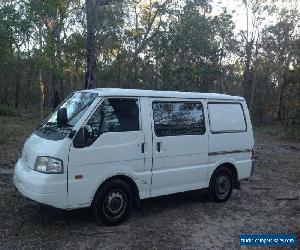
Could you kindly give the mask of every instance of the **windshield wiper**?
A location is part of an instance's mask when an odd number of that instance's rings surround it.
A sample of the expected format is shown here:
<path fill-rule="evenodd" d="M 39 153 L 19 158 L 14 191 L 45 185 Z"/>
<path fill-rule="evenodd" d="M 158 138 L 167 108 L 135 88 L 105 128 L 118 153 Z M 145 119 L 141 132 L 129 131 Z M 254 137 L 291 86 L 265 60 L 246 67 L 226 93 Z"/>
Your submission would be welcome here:
<path fill-rule="evenodd" d="M 47 126 L 49 127 L 44 127 L 41 129 L 45 132 L 49 131 L 56 132 L 58 131 L 54 128 L 52 127 Z"/>
<path fill-rule="evenodd" d="M 58 128 L 61 130 L 67 130 L 72 131 L 73 130 L 73 126 L 69 124 L 67 125 L 69 126 Z"/>
<path fill-rule="evenodd" d="M 51 131 L 57 132 L 57 131 L 54 127 L 56 124 L 57 126 L 57 123 L 49 122 L 45 122 L 47 123 L 42 123 L 39 125 L 38 126 L 36 129 L 38 130 Z"/>
<path fill-rule="evenodd" d="M 50 126 L 57 125 L 57 122 L 48 122 L 45 124 L 48 128 Z"/>

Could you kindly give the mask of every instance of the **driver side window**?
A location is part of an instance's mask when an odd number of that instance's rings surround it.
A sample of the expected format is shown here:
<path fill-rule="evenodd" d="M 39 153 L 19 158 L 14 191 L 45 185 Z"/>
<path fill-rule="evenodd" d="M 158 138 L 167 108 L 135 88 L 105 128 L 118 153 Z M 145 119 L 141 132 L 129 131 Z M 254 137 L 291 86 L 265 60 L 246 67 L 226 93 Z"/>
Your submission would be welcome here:
<path fill-rule="evenodd" d="M 101 134 L 109 132 L 117 132 L 136 131 L 140 130 L 139 121 L 139 112 L 138 99 L 134 98 L 108 98 L 103 101 L 94 113 L 90 119 L 87 124 L 89 128 L 90 140 L 89 144 L 91 145 Z"/>

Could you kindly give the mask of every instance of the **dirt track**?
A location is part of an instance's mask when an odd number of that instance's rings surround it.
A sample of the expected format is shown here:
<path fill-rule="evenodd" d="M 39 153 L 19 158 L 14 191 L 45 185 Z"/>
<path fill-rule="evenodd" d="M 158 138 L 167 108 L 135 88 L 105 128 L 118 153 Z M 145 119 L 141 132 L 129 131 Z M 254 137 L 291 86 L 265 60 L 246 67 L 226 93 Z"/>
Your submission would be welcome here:
<path fill-rule="evenodd" d="M 212 249 L 239 249 L 239 235 L 243 233 L 292 233 L 300 231 L 300 144 L 279 141 L 261 132 L 256 131 L 256 157 L 257 163 L 255 175 L 251 180 L 245 180 L 241 182 L 242 191 L 234 191 L 231 199 L 222 205 L 210 202 L 203 191 L 192 192 L 143 201 L 141 210 L 135 210 L 129 219 L 118 227 L 103 227 L 95 225 L 88 209 L 67 212 L 49 208 L 38 208 L 27 203 L 22 196 L 17 193 L 13 187 L 10 174 L 0 172 L 0 249 L 26 249 L 30 248 L 65 249 L 84 249 L 88 248 L 119 249 Z"/>

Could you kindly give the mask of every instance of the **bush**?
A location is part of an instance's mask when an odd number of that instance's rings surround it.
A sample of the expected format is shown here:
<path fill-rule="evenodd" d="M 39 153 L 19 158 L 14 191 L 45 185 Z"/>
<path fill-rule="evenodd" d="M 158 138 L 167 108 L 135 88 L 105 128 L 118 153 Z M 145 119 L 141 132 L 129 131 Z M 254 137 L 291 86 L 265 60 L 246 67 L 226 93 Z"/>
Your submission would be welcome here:
<path fill-rule="evenodd" d="M 7 116 L 17 116 L 18 113 L 17 110 L 10 106 L 6 106 L 2 105 L 1 107 L 0 105 L 0 115 Z"/>
<path fill-rule="evenodd" d="M 287 130 L 287 137 L 291 140 L 299 141 L 300 143 L 300 125 L 293 125 L 295 126 L 290 126 Z"/>
<path fill-rule="evenodd" d="M 299 125 L 287 126 L 279 126 L 273 125 L 275 126 L 260 127 L 261 130 L 271 135 L 280 139 L 293 141 L 300 142 L 300 127 Z"/>
<path fill-rule="evenodd" d="M 2 133 L 4 132 L 0 133 L 0 145 L 2 145 L 6 144 L 9 138 L 8 134 L 6 133 Z"/>

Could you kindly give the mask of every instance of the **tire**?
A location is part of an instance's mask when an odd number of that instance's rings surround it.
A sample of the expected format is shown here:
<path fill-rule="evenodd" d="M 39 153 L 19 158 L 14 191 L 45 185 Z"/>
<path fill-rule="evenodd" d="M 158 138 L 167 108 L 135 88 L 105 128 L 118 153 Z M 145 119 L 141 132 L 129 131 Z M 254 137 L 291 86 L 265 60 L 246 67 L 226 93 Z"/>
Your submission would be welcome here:
<path fill-rule="evenodd" d="M 121 223 L 130 213 L 132 209 L 133 201 L 133 197 L 131 189 L 129 185 L 125 182 L 121 180 L 115 179 L 117 180 L 112 180 L 104 184 L 96 194 L 95 198 L 93 202 L 92 209 L 93 214 L 96 220 L 99 224 L 103 223 L 107 225 L 117 225 Z"/>
<path fill-rule="evenodd" d="M 210 199 L 216 202 L 223 202 L 227 201 L 230 197 L 232 193 L 234 184 L 233 176 L 231 172 L 228 168 L 224 167 L 219 167 L 213 174 L 210 180 L 209 189 L 209 193 Z"/>

